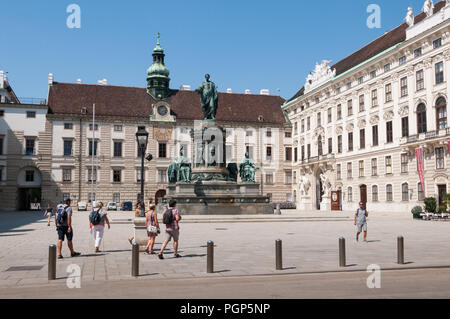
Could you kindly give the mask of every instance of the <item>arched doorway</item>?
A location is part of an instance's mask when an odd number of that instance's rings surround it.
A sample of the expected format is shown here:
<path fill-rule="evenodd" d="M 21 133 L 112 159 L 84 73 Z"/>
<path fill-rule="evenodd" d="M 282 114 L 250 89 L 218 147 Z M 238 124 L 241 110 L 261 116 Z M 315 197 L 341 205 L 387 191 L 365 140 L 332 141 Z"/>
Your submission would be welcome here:
<path fill-rule="evenodd" d="M 166 196 L 166 190 L 158 190 L 155 195 L 155 205 L 158 205 L 162 199 Z"/>
<path fill-rule="evenodd" d="M 360 188 L 360 200 L 363 204 L 364 205 L 364 209 L 366 209 L 367 199 L 367 186 L 365 185 L 361 185 Z"/>
<path fill-rule="evenodd" d="M 16 206 L 17 210 L 22 211 L 30 210 L 35 209 L 39 209 L 41 205 L 42 193 L 41 188 L 41 184 L 42 180 L 40 171 L 35 167 L 25 167 L 19 171 L 17 178 L 17 202 Z"/>

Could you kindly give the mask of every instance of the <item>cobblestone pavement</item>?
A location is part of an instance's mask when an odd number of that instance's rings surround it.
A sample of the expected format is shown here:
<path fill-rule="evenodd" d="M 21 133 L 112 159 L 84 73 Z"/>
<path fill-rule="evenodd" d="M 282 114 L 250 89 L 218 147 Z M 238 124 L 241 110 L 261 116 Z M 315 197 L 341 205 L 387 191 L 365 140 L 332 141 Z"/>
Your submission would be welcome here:
<path fill-rule="evenodd" d="M 165 261 L 161 261 L 155 256 L 140 254 L 140 279 L 157 279 L 243 276 L 286 273 L 324 272 L 364 270 L 371 264 L 379 264 L 383 269 L 434 266 L 450 266 L 448 234 L 450 229 L 450 222 L 440 222 L 413 220 L 410 214 L 372 214 L 369 220 L 369 243 L 355 241 L 356 228 L 353 224 L 352 213 L 307 213 L 283 212 L 283 216 L 242 217 L 239 223 L 235 217 L 216 217 L 186 216 L 181 225 L 180 250 L 181 259 L 172 258 L 173 252 L 169 243 Z M 16 213 L 0 213 L 0 288 L 48 284 L 48 245 L 57 243 L 57 235 L 54 226 L 49 227 L 41 212 Z M 74 248 L 84 255 L 77 258 L 70 258 L 66 243 L 63 247 L 64 259 L 57 262 L 57 279 L 50 284 L 65 284 L 68 275 L 67 267 L 72 264 L 80 265 L 82 272 L 82 282 L 93 281 L 113 281 L 131 278 L 131 247 L 127 239 L 133 232 L 131 221 L 134 213 L 114 212 L 109 214 L 112 221 L 111 230 L 106 230 L 101 254 L 94 254 L 93 239 L 88 228 L 88 212 L 74 213 Z M 215 242 L 215 273 L 206 275 L 206 244 L 209 239 Z M 341 235 L 347 239 L 347 269 L 338 268 L 338 239 Z M 283 240 L 283 272 L 275 271 L 275 241 L 278 237 Z M 396 243 L 398 234 L 405 237 L 405 265 L 396 265 Z M 8 271 L 11 267 L 38 266 L 39 270 Z M 163 236 L 158 236 L 155 248 L 159 249 Z"/>

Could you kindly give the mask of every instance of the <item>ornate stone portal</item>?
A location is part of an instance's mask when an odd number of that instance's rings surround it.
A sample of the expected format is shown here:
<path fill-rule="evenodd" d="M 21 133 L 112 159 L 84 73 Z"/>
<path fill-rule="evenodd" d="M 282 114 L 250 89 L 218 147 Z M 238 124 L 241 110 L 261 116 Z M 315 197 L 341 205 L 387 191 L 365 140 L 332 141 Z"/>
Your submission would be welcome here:
<path fill-rule="evenodd" d="M 268 197 L 261 195 L 260 184 L 255 182 L 255 170 L 258 169 L 248 156 L 241 162 L 239 172 L 237 163 L 227 163 L 226 154 L 226 130 L 217 125 L 215 118 L 218 107 L 217 93 L 215 84 L 209 81 L 209 74 L 197 93 L 201 94 L 201 104 L 204 116 L 204 120 L 191 131 L 191 142 L 193 146 L 193 158 L 191 164 L 182 149 L 180 156 L 170 166 L 168 171 L 169 179 L 168 193 L 164 202 L 174 198 L 177 202 L 177 207 L 183 215 L 232 215 L 271 214 L 275 213 Z M 242 182 L 238 184 L 238 172 Z"/>

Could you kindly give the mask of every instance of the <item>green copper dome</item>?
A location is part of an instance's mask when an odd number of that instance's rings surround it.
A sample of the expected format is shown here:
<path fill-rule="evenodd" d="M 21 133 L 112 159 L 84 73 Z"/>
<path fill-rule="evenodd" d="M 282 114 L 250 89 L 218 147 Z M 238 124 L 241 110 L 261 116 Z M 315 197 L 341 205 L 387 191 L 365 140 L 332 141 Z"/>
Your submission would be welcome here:
<path fill-rule="evenodd" d="M 161 46 L 159 41 L 160 39 L 160 35 L 158 32 L 157 40 L 157 44 L 152 54 L 153 58 L 153 63 L 151 67 L 147 70 L 147 84 L 148 82 L 147 89 L 148 93 L 154 97 L 154 98 L 163 99 L 168 96 L 170 79 L 169 77 L 170 71 L 165 65 L 164 61 L 165 55 L 164 50 Z"/>

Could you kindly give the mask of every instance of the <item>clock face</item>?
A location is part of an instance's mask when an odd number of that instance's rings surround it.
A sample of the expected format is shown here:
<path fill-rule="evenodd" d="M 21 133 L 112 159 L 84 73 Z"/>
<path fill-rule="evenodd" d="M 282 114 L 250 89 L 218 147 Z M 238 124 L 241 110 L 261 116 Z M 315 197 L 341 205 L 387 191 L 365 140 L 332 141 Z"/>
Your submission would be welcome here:
<path fill-rule="evenodd" d="M 167 115 L 168 111 L 168 108 L 164 105 L 160 105 L 157 110 L 159 115 L 163 116 Z"/>

